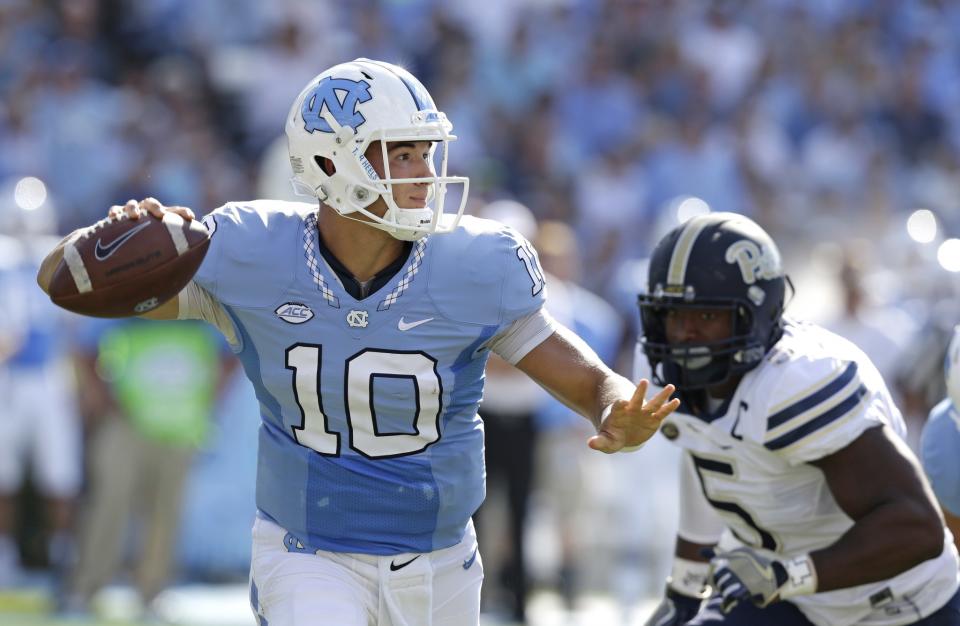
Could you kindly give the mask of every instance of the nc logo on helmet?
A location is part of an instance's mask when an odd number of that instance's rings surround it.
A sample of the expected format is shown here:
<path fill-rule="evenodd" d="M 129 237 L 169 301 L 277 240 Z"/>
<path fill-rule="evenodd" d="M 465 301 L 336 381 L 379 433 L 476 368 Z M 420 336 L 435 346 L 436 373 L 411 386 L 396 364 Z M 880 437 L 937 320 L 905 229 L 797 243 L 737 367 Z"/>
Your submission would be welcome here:
<path fill-rule="evenodd" d="M 769 280 L 781 276 L 783 272 L 782 263 L 778 252 L 775 248 L 763 247 L 752 241 L 746 239 L 735 242 L 728 248 L 725 254 L 725 260 L 729 263 L 738 263 L 744 283 L 751 286 L 759 279 Z"/>
<path fill-rule="evenodd" d="M 350 79 L 326 77 L 304 98 L 301 113 L 307 131 L 312 133 L 317 130 L 328 133 L 335 132 L 322 116 L 322 112 L 325 107 L 341 126 L 348 126 L 355 129 L 366 121 L 365 117 L 357 110 L 357 106 L 370 100 L 369 85 L 366 81 L 355 81 Z"/>

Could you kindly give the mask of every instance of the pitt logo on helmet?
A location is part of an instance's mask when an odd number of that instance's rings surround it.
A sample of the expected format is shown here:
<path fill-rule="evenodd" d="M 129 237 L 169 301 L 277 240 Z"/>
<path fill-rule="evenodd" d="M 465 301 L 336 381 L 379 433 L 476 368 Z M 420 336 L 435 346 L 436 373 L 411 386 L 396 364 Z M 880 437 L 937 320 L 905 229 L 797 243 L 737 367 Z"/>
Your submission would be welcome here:
<path fill-rule="evenodd" d="M 780 256 L 776 249 L 763 247 L 752 241 L 744 239 L 736 242 L 729 246 L 725 254 L 725 260 L 729 263 L 738 263 L 744 283 L 752 286 L 758 279 L 769 280 L 783 276 L 784 272 Z"/>
<path fill-rule="evenodd" d="M 306 130 L 312 133 L 316 130 L 327 133 L 335 132 L 329 123 L 321 116 L 325 107 L 341 126 L 349 126 L 355 130 L 367 120 L 357 109 L 357 105 L 369 101 L 372 97 L 369 91 L 370 84 L 365 81 L 356 81 L 345 78 L 325 77 L 304 100 L 301 111 Z M 343 94 L 342 101 L 339 94 Z"/>

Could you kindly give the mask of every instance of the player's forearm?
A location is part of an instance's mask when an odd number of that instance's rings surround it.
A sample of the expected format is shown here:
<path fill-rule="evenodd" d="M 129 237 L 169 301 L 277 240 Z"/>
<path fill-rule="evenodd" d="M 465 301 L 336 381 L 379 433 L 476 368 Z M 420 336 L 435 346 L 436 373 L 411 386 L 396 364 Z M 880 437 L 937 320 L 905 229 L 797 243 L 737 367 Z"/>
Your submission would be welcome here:
<path fill-rule="evenodd" d="M 573 366 L 568 374 L 569 383 L 565 387 L 569 394 L 568 404 L 598 428 L 602 414 L 607 407 L 617 400 L 629 400 L 637 387 L 624 377 L 611 370 L 581 338 L 568 329 L 563 328 L 556 334 L 561 335 L 573 353 L 568 362 Z"/>
<path fill-rule="evenodd" d="M 899 501 L 881 505 L 858 520 L 835 544 L 811 554 L 818 576 L 818 592 L 850 587 L 891 578 L 925 561 L 936 557 L 941 553 L 944 543 L 943 527 L 938 516 L 924 503 Z"/>
<path fill-rule="evenodd" d="M 572 410 L 589 420 L 595 428 L 599 428 L 600 420 L 605 409 L 616 400 L 629 398 L 633 387 L 624 387 L 623 382 L 629 385 L 629 381 L 608 370 L 604 371 L 597 367 L 583 367 L 574 372 L 569 383 L 557 386 L 543 385 L 553 396 Z"/>
<path fill-rule="evenodd" d="M 619 399 L 628 400 L 632 395 L 636 387 L 626 379 L 610 370 L 587 344 L 571 331 L 561 326 L 556 332 L 529 353 L 515 365 L 568 407 L 584 416 L 597 426 L 602 412 L 609 404 Z"/>
<path fill-rule="evenodd" d="M 590 421 L 594 427 L 599 429 L 601 419 L 607 407 L 617 400 L 628 400 L 636 388 L 630 381 L 609 369 L 599 361 L 584 363 L 570 372 L 570 382 L 557 390 L 550 389 L 552 393 L 569 407 Z"/>

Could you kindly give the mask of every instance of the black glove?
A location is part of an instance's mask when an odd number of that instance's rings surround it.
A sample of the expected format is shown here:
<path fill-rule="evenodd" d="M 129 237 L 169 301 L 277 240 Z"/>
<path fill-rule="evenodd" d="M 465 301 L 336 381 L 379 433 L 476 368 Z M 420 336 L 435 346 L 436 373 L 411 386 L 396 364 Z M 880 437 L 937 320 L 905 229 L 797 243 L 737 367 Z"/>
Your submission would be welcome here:
<path fill-rule="evenodd" d="M 667 586 L 665 597 L 651 617 L 645 622 L 645 626 L 683 626 L 696 615 L 700 607 L 701 599 L 683 594 Z"/>

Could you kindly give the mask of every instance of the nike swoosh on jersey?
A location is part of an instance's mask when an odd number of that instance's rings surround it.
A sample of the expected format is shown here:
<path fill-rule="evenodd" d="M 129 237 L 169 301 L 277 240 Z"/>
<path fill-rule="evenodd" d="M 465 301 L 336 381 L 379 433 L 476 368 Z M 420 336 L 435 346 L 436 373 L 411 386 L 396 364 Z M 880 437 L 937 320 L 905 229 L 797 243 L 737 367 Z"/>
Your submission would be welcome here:
<path fill-rule="evenodd" d="M 397 571 L 405 567 L 410 564 L 414 561 L 419 558 L 420 555 L 418 555 L 403 563 L 398 565 L 392 561 L 390 565 L 390 571 Z"/>
<path fill-rule="evenodd" d="M 471 567 L 475 560 L 477 555 L 477 548 L 475 548 L 470 558 L 463 561 L 463 570 L 467 570 Z"/>
<path fill-rule="evenodd" d="M 94 253 L 95 257 L 98 261 L 104 261 L 115 253 L 122 245 L 128 241 L 139 232 L 150 226 L 150 221 L 144 221 L 144 222 L 116 238 L 115 240 L 104 246 L 100 239 L 96 241 Z"/>
<path fill-rule="evenodd" d="M 423 324 L 433 321 L 433 317 L 407 323 L 402 316 L 398 322 L 398 327 L 400 331 L 407 331 L 412 329 Z"/>

